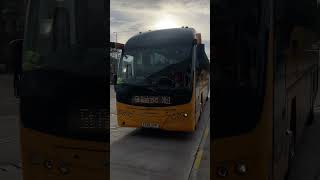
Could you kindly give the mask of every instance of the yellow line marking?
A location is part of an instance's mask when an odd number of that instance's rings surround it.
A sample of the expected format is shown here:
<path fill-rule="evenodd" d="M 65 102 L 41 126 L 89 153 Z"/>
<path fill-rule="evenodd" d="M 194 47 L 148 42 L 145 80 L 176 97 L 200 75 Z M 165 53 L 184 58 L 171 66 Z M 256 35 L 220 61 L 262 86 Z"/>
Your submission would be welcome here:
<path fill-rule="evenodd" d="M 206 127 L 204 137 L 204 139 L 205 141 L 208 136 L 209 132 L 209 127 Z"/>
<path fill-rule="evenodd" d="M 201 149 L 197 152 L 197 154 L 196 159 L 194 164 L 194 168 L 197 170 L 199 169 L 201 162 L 203 154 L 203 150 Z M 206 143 L 206 140 L 209 134 L 209 127 L 207 126 L 205 130 L 202 142 L 205 143 Z M 204 147 L 200 147 L 202 148 Z"/>
<path fill-rule="evenodd" d="M 202 159 L 203 151 L 204 150 L 199 150 L 197 154 L 197 155 L 194 166 L 195 166 L 195 169 L 199 169 L 201 160 Z"/>

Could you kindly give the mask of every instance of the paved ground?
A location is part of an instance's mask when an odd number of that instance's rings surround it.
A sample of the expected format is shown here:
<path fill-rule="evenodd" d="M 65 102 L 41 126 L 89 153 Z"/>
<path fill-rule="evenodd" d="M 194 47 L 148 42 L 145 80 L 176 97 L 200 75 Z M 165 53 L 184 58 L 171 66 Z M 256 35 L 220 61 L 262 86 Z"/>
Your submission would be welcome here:
<path fill-rule="evenodd" d="M 199 122 L 197 131 L 193 133 L 185 133 L 169 132 L 156 130 L 124 128 L 118 128 L 116 121 L 116 113 L 111 118 L 111 143 L 111 180 L 125 180 L 129 179 L 134 180 L 155 180 L 159 179 L 174 180 L 188 180 L 191 172 L 191 178 L 194 179 L 202 176 L 198 175 L 200 167 L 208 167 L 204 159 L 208 159 L 209 149 L 204 149 L 205 145 L 209 146 L 206 139 L 201 143 L 205 136 L 204 133 L 209 120 L 209 114 L 210 104 L 208 103 L 205 110 L 205 114 Z M 111 92 L 111 97 L 115 97 L 114 92 Z M 115 109 L 111 108 L 111 112 L 115 112 Z M 202 156 L 199 155 L 198 151 L 202 152 Z M 207 131 L 206 136 L 208 136 L 209 131 Z M 204 144 L 199 148 L 200 144 Z"/>
<path fill-rule="evenodd" d="M 318 93 L 318 96 L 315 109 L 315 120 L 312 126 L 306 128 L 304 134 L 302 141 L 302 142 L 297 149 L 297 155 L 292 166 L 292 169 L 289 180 L 320 180 L 320 145 L 319 141 L 320 135 L 320 97 Z"/>
<path fill-rule="evenodd" d="M 210 127 L 210 121 L 209 123 L 206 129 L 205 128 L 205 133 L 203 134 L 202 141 L 199 147 L 195 161 L 190 175 L 190 180 L 209 180 L 210 178 Z"/>
<path fill-rule="evenodd" d="M 19 136 L 19 132 L 18 109 L 18 100 L 14 97 L 13 93 L 12 76 L 0 74 L 0 180 L 16 180 L 21 179 L 20 174 L 20 168 L 16 168 L 20 166 L 20 157 Z"/>

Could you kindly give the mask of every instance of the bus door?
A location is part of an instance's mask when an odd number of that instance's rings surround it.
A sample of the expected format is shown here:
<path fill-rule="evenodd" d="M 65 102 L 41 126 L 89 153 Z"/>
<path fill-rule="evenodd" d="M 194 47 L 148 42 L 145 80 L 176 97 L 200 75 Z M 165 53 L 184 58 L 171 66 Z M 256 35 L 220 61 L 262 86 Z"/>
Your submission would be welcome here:
<path fill-rule="evenodd" d="M 195 55 L 195 87 L 195 94 L 196 108 L 195 106 L 196 112 L 196 123 L 199 119 L 201 114 L 201 98 L 200 85 L 201 81 L 200 76 L 201 72 L 200 65 L 199 53 L 200 53 L 198 46 L 200 45 L 196 45 Z"/>
<path fill-rule="evenodd" d="M 287 112 L 286 107 L 286 90 L 285 77 L 282 75 L 285 73 L 285 69 L 284 56 L 283 52 L 279 46 L 281 46 L 280 41 L 278 38 L 276 41 L 276 47 L 277 47 L 276 51 L 274 67 L 274 77 L 275 75 L 274 82 L 274 120 L 273 124 L 274 130 L 273 134 L 274 138 L 274 147 L 273 151 L 274 163 L 273 169 L 274 173 L 274 180 L 280 179 L 279 180 L 284 178 L 279 176 L 285 174 L 288 160 L 289 148 L 289 139 L 290 141 L 289 135 L 291 135 L 289 129 L 289 123 L 286 117 Z M 280 37 L 276 35 L 277 38 Z"/>
<path fill-rule="evenodd" d="M 133 56 L 127 55 L 124 57 L 124 61 L 125 67 L 123 70 L 124 74 L 125 72 L 126 78 L 130 78 L 134 75 L 134 71 L 133 67 L 134 69 L 133 62 Z"/>
<path fill-rule="evenodd" d="M 290 128 L 290 123 L 287 117 L 288 112 L 286 106 L 287 99 L 286 86 L 286 72 L 288 67 L 286 67 L 286 62 L 288 57 L 286 52 L 287 52 L 289 46 L 290 34 L 286 26 L 284 26 L 282 22 L 287 16 L 284 10 L 287 3 L 284 1 L 275 1 L 275 33 L 274 64 L 274 118 L 273 125 L 274 129 L 273 138 L 274 136 L 273 143 L 273 179 L 277 180 L 284 179 L 283 175 L 285 175 L 287 170 L 289 157 L 290 140 L 292 134 Z"/>

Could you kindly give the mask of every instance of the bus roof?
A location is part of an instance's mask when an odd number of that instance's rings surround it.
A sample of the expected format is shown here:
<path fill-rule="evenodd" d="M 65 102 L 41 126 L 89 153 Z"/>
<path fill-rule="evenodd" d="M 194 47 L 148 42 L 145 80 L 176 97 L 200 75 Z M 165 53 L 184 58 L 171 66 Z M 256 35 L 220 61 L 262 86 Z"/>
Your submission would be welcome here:
<path fill-rule="evenodd" d="M 192 28 L 174 28 L 172 29 L 167 29 L 152 31 L 141 33 L 130 38 L 127 42 L 125 46 L 126 49 L 136 48 L 153 47 L 158 47 L 172 45 L 192 45 L 194 38 L 195 34 L 195 30 Z"/>

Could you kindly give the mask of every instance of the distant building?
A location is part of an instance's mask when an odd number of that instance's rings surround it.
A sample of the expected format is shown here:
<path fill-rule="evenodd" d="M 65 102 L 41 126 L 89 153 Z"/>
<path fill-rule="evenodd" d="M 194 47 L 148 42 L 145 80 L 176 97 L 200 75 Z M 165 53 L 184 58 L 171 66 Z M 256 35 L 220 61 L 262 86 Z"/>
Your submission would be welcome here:
<path fill-rule="evenodd" d="M 110 80 L 112 83 L 113 79 L 113 75 L 118 73 L 117 72 L 118 62 L 121 56 L 121 49 L 123 48 L 124 44 L 112 42 L 110 42 Z"/>

